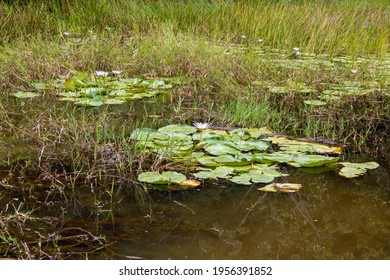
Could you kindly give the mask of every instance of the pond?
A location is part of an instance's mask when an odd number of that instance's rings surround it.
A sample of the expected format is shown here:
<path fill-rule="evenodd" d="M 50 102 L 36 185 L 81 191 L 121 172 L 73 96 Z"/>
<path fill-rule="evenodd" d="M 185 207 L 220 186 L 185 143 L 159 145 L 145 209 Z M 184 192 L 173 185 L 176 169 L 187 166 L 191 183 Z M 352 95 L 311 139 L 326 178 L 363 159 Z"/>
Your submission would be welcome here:
<path fill-rule="evenodd" d="M 74 222 L 85 228 L 98 229 L 98 233 L 117 241 L 110 248 L 114 259 L 138 258 L 147 259 L 390 259 L 390 242 L 388 238 L 390 231 L 390 172 L 388 168 L 380 167 L 359 178 L 350 180 L 336 176 L 333 172 L 317 173 L 310 173 L 297 169 L 290 170 L 289 182 L 301 182 L 303 189 L 297 193 L 260 193 L 255 186 L 238 186 L 222 181 L 218 183 L 205 183 L 200 189 L 177 192 L 151 192 L 148 204 L 137 204 L 125 197 L 120 203 L 113 206 L 108 203 L 96 211 L 87 207 L 81 200 L 77 207 L 79 212 L 84 214 L 74 218 Z"/>
<path fill-rule="evenodd" d="M 64 183 L 66 194 L 53 192 L 45 177 L 47 173 L 20 174 L 6 167 L 0 171 L 0 209 L 10 209 L 12 200 L 20 202 L 12 204 L 16 213 L 18 205 L 24 204 L 29 209 L 39 209 L 33 213 L 33 217 L 44 220 L 50 214 L 63 219 L 62 228 L 77 229 L 104 237 L 109 245 L 106 249 L 86 254 L 71 255 L 66 258 L 113 259 L 390 259 L 390 171 L 388 163 L 378 161 L 379 167 L 358 178 L 348 179 L 338 176 L 335 170 L 316 168 L 295 168 L 281 164 L 282 171 L 290 176 L 275 178 L 276 182 L 302 183 L 302 189 L 296 193 L 266 193 L 256 190 L 266 184 L 239 185 L 220 178 L 216 180 L 199 180 L 203 183 L 199 188 L 180 191 L 163 191 L 151 190 L 134 196 L 134 190 L 141 185 L 130 179 L 126 184 L 98 186 L 77 183 L 76 187 L 69 181 Z M 161 127 L 170 123 L 181 123 L 208 115 L 195 110 L 190 100 L 186 108 L 183 104 L 189 100 L 166 95 L 156 99 L 113 107 L 83 108 L 74 109 L 73 104 L 67 105 L 49 96 L 42 100 L 36 99 L 21 101 L 10 99 L 3 103 L 11 112 L 11 122 L 20 129 L 22 137 L 4 133 L 0 139 L 6 144 L 0 151 L 0 160 L 30 165 L 30 158 L 39 155 L 39 168 L 43 168 L 41 162 L 62 156 L 44 153 L 52 143 L 43 137 L 52 137 L 51 133 L 59 133 L 58 143 L 71 136 L 70 141 L 98 143 L 111 140 L 109 133 L 117 129 L 128 135 L 138 127 Z M 98 121 L 103 116 L 107 116 L 107 127 L 114 127 L 107 134 L 107 139 L 98 139 Z M 22 190 L 18 191 L 6 184 L 11 173 L 15 173 Z M 377 159 L 364 156 L 357 156 L 350 159 L 342 155 L 352 162 L 369 162 Z M 42 119 L 42 124 L 54 125 L 47 135 L 40 125 Z M 52 182 L 61 181 L 64 175 L 52 173 Z M 91 129 L 91 138 L 82 138 L 89 133 L 87 127 L 91 122 L 97 129 Z M 91 163 L 94 172 L 100 174 L 99 165 Z M 38 224 L 38 230 L 47 230 L 51 226 Z M 43 148 L 37 152 L 33 147 L 38 144 Z M 47 169 L 56 172 L 57 166 L 51 166 Z M 66 129 L 53 127 L 62 123 Z M 75 170 L 69 170 L 67 176 L 71 177 Z M 41 134 L 43 138 L 38 140 L 33 137 Z M 47 198 L 53 199 L 53 206 Z M 37 230 L 33 226 L 29 231 Z"/>

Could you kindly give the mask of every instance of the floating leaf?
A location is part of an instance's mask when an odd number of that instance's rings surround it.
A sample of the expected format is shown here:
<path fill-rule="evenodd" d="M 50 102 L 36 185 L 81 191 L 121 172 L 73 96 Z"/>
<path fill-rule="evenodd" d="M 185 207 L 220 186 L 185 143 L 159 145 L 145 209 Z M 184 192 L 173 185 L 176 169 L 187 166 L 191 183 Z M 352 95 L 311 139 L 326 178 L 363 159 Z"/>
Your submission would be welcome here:
<path fill-rule="evenodd" d="M 304 152 L 324 154 L 340 154 L 341 152 L 341 148 L 339 147 L 331 147 L 321 144 L 309 142 L 294 140 L 288 139 L 285 137 L 280 137 L 277 136 L 273 137 L 269 137 L 262 140 L 266 141 L 270 141 L 274 144 L 279 145 L 282 151 L 297 152 Z"/>
<path fill-rule="evenodd" d="M 98 107 L 104 104 L 100 96 L 94 96 L 94 98 L 78 98 L 76 102 L 75 103 L 76 105 L 81 106 Z"/>
<path fill-rule="evenodd" d="M 192 174 L 196 177 L 202 179 L 209 179 L 226 178 L 230 178 L 234 171 L 234 168 L 229 167 L 225 166 L 220 166 L 213 170 L 209 171 L 203 171 L 196 173 Z"/>
<path fill-rule="evenodd" d="M 296 154 L 291 153 L 279 152 L 275 152 L 273 153 L 258 153 L 254 154 L 253 159 L 258 162 L 261 163 L 285 163 L 293 161 L 293 160 L 296 155 Z"/>
<path fill-rule="evenodd" d="M 209 154 L 218 156 L 219 155 L 224 155 L 228 154 L 235 155 L 239 153 L 239 150 L 236 149 L 226 144 L 222 143 L 217 143 L 215 144 L 210 144 L 204 147 L 204 148 Z"/>
<path fill-rule="evenodd" d="M 344 162 L 340 162 L 338 163 L 346 167 L 360 168 L 365 169 L 375 169 L 379 167 L 379 164 L 375 162 L 357 163 Z"/>
<path fill-rule="evenodd" d="M 243 152 L 255 150 L 258 151 L 264 151 L 268 149 L 269 148 L 269 144 L 263 141 L 257 140 L 248 140 L 246 141 L 241 141 L 231 142 L 227 142 L 226 144 L 234 148 Z"/>
<path fill-rule="evenodd" d="M 198 187 L 198 186 L 202 183 L 198 181 L 193 179 L 188 179 L 180 183 L 180 188 L 183 189 L 190 189 Z"/>
<path fill-rule="evenodd" d="M 243 173 L 243 174 L 236 176 L 235 176 L 228 180 L 236 184 L 246 185 L 250 185 L 252 184 L 251 182 L 252 176 L 248 173 Z"/>
<path fill-rule="evenodd" d="M 100 88 L 90 87 L 88 88 L 82 89 L 80 92 L 80 96 L 87 97 L 91 97 L 91 98 L 97 95 L 104 95 L 106 92 L 106 88 L 98 87 Z"/>
<path fill-rule="evenodd" d="M 242 131 L 249 134 L 251 138 L 258 138 L 263 135 L 271 134 L 273 132 L 266 128 L 267 127 L 264 127 L 260 128 L 245 128 L 232 130 L 230 133 L 235 133 Z"/>
<path fill-rule="evenodd" d="M 245 157 L 240 154 L 235 155 L 237 156 L 228 155 L 224 155 L 218 156 L 214 158 L 214 161 L 220 165 L 239 166 L 251 164 L 252 160 L 252 157 L 248 155 L 245 156 Z"/>
<path fill-rule="evenodd" d="M 224 138 L 221 134 L 211 131 L 203 131 L 201 132 L 195 133 L 192 135 L 192 139 L 195 141 L 204 141 L 212 139 L 223 140 Z"/>
<path fill-rule="evenodd" d="M 191 126 L 180 124 L 173 124 L 163 127 L 159 128 L 158 131 L 162 133 L 169 134 L 176 133 L 191 134 L 196 132 L 197 131 L 196 128 L 195 128 Z"/>
<path fill-rule="evenodd" d="M 348 178 L 355 178 L 360 176 L 366 173 L 366 169 L 361 168 L 349 167 L 343 167 L 339 172 L 338 174 L 343 177 Z"/>
<path fill-rule="evenodd" d="M 15 93 L 10 94 L 13 96 L 17 98 L 23 99 L 24 98 L 32 98 L 40 96 L 43 96 L 39 93 L 35 92 L 25 92 L 19 91 Z"/>
<path fill-rule="evenodd" d="M 302 187 L 302 185 L 301 184 L 283 183 L 273 183 L 271 184 L 270 184 L 258 189 L 258 190 L 268 192 L 287 192 L 285 193 L 295 192 L 299 191 Z"/>
<path fill-rule="evenodd" d="M 104 102 L 104 104 L 112 105 L 116 105 L 125 103 L 126 101 L 121 99 L 109 98 L 110 99 L 105 99 Z"/>
<path fill-rule="evenodd" d="M 340 159 L 337 157 L 332 157 L 320 155 L 295 155 L 292 161 L 286 162 L 290 165 L 296 167 L 316 167 L 331 163 L 337 162 Z"/>
<path fill-rule="evenodd" d="M 343 162 L 338 163 L 344 166 L 341 170 L 340 169 L 339 175 L 346 178 L 355 178 L 365 174 L 368 168 L 369 169 L 374 169 L 380 166 L 379 165 L 379 164 L 375 162 L 357 163 Z"/>
<path fill-rule="evenodd" d="M 138 181 L 146 183 L 155 184 L 170 184 L 172 183 L 176 184 L 180 184 L 187 179 L 185 175 L 176 172 L 172 172 L 166 171 L 168 172 L 162 172 L 161 174 L 158 172 L 146 172 L 139 174 L 138 179 Z"/>

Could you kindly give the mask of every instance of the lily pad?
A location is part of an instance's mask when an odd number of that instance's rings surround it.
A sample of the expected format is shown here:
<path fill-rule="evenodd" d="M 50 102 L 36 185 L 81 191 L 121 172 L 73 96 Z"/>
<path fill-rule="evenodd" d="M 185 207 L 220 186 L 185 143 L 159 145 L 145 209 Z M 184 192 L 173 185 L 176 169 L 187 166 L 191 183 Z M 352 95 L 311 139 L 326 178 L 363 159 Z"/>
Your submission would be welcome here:
<path fill-rule="evenodd" d="M 240 152 L 245 152 L 254 150 L 259 151 L 264 151 L 268 149 L 269 148 L 269 144 L 263 141 L 257 140 L 246 140 L 248 141 L 243 141 L 229 142 L 225 143 L 232 147 L 236 149 L 242 151 Z"/>
<path fill-rule="evenodd" d="M 297 152 L 309 153 L 328 154 L 340 154 L 342 150 L 341 149 L 340 147 L 331 147 L 321 144 L 309 142 L 294 140 L 288 139 L 285 137 L 280 137 L 274 136 L 276 137 L 269 137 L 264 139 L 264 141 L 270 141 L 274 144 L 278 145 L 282 151 Z"/>
<path fill-rule="evenodd" d="M 339 157 L 332 157 L 320 155 L 300 155 L 300 154 L 294 156 L 292 161 L 286 162 L 290 165 L 296 167 L 315 167 L 322 166 L 326 164 L 337 162 L 339 159 Z"/>
<path fill-rule="evenodd" d="M 248 173 L 244 173 L 233 177 L 230 179 L 228 180 L 236 184 L 247 185 L 252 185 L 252 181 L 251 183 L 252 176 Z"/>
<path fill-rule="evenodd" d="M 232 133 L 236 133 L 240 131 L 241 131 L 245 132 L 249 134 L 251 138 L 258 138 L 263 135 L 267 135 L 273 133 L 269 129 L 265 127 L 260 127 L 262 128 L 247 128 L 237 129 L 230 132 Z"/>
<path fill-rule="evenodd" d="M 346 178 L 355 178 L 365 174 L 368 168 L 369 169 L 375 169 L 380 166 L 379 165 L 379 164 L 375 162 L 357 163 L 344 162 L 340 162 L 339 164 L 345 166 L 339 171 L 339 175 Z"/>
<path fill-rule="evenodd" d="M 277 171 L 275 167 L 270 167 L 266 165 L 260 165 L 258 166 L 253 168 L 246 173 L 243 173 L 239 175 L 235 176 L 228 180 L 230 180 L 230 181 L 238 184 L 249 185 L 252 183 L 269 183 L 273 181 L 276 177 L 284 176 L 287 174 L 283 174 Z"/>
<path fill-rule="evenodd" d="M 104 100 L 104 104 L 111 105 L 116 105 L 125 103 L 126 101 L 122 99 L 110 98 L 108 99 L 106 99 Z"/>
<path fill-rule="evenodd" d="M 234 172 L 234 168 L 229 167 L 225 166 L 220 166 L 214 169 L 215 170 L 197 172 L 192 174 L 197 178 L 204 179 L 209 179 L 226 178 L 230 178 L 231 176 Z"/>
<path fill-rule="evenodd" d="M 93 97 L 97 95 L 103 95 L 107 93 L 106 88 L 98 87 L 99 88 L 94 87 L 90 87 L 88 88 L 82 89 L 80 92 L 80 96 L 87 97 Z"/>
<path fill-rule="evenodd" d="M 180 189 L 192 189 L 197 187 L 202 183 L 198 181 L 193 179 L 188 179 L 180 183 Z"/>
<path fill-rule="evenodd" d="M 360 176 L 366 173 L 366 169 L 361 168 L 349 167 L 343 167 L 339 172 L 338 174 L 343 177 L 348 178 L 355 178 Z"/>
<path fill-rule="evenodd" d="M 76 102 L 75 101 L 75 105 L 82 106 L 94 107 L 98 107 L 104 104 L 103 103 L 101 96 L 94 96 L 94 98 L 78 98 Z"/>
<path fill-rule="evenodd" d="M 283 183 L 273 183 L 271 184 L 270 184 L 258 189 L 258 190 L 268 192 L 283 192 L 288 193 L 295 192 L 299 191 L 302 187 L 302 185 L 301 184 Z"/>
<path fill-rule="evenodd" d="M 363 169 L 375 169 L 379 167 L 379 164 L 375 162 L 357 163 L 344 162 L 340 162 L 338 163 L 346 167 L 360 168 Z"/>
<path fill-rule="evenodd" d="M 15 93 L 10 94 L 13 96 L 17 98 L 23 99 L 26 98 L 32 98 L 40 96 L 42 96 L 42 94 L 35 92 L 29 92 L 29 91 L 27 92 L 19 91 Z"/>
<path fill-rule="evenodd" d="M 207 151 L 209 154 L 217 156 L 221 155 L 225 155 L 229 154 L 231 155 L 235 155 L 239 153 L 239 150 L 238 150 L 234 148 L 229 145 L 222 143 L 218 143 L 214 144 L 210 144 L 204 147 L 205 151 Z"/>
<path fill-rule="evenodd" d="M 163 127 L 159 128 L 158 131 L 162 133 L 169 134 L 176 133 L 191 134 L 196 132 L 197 131 L 196 128 L 195 128 L 191 126 L 180 124 L 173 124 Z"/>
<path fill-rule="evenodd" d="M 146 183 L 155 184 L 180 184 L 186 180 L 187 179 L 185 175 L 176 172 L 172 172 L 168 171 L 166 172 L 162 172 L 161 174 L 158 172 L 145 172 L 138 175 L 138 181 Z"/>

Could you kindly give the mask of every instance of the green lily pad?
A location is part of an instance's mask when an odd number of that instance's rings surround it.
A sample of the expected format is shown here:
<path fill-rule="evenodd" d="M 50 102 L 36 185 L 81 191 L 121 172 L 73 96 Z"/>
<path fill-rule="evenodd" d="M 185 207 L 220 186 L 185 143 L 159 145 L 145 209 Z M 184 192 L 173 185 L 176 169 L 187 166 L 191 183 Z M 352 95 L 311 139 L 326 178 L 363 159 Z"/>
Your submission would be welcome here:
<path fill-rule="evenodd" d="M 357 163 L 344 162 L 340 162 L 338 163 L 346 167 L 360 168 L 363 169 L 375 169 L 379 167 L 379 164 L 375 162 Z"/>
<path fill-rule="evenodd" d="M 15 93 L 10 94 L 13 96 L 17 98 L 23 99 L 26 98 L 32 98 L 40 96 L 42 96 L 42 94 L 35 92 L 25 92 L 19 91 Z"/>
<path fill-rule="evenodd" d="M 76 98 L 80 97 L 80 94 L 78 92 L 74 92 L 68 91 L 70 92 L 62 92 L 57 94 L 59 97 L 64 98 L 72 98 L 76 99 Z"/>
<path fill-rule="evenodd" d="M 211 131 L 204 131 L 196 133 L 195 132 L 192 136 L 192 139 L 195 141 L 204 141 L 212 139 L 221 140 L 225 139 L 224 138 L 221 134 Z"/>
<path fill-rule="evenodd" d="M 238 175 L 231 178 L 228 180 L 236 184 L 245 185 L 252 185 L 251 178 L 252 180 L 252 178 L 251 174 L 247 173 L 243 173 L 243 174 Z"/>
<path fill-rule="evenodd" d="M 262 140 L 266 141 L 270 141 L 274 144 L 278 145 L 282 151 L 310 153 L 329 154 L 340 154 L 341 152 L 341 148 L 339 147 L 331 147 L 321 144 L 309 142 L 294 140 L 288 139 L 285 137 L 280 137 L 274 136 L 276 137 L 268 137 Z"/>
<path fill-rule="evenodd" d="M 145 172 L 138 175 L 138 181 L 151 184 L 179 184 L 186 180 L 187 179 L 185 175 L 175 172 L 162 172 L 161 174 L 158 172 Z"/>
<path fill-rule="evenodd" d="M 265 127 L 260 127 L 262 128 L 245 128 L 232 130 L 230 133 L 235 134 L 236 134 L 241 131 L 249 134 L 251 138 L 258 138 L 263 135 L 267 135 L 273 133 L 269 129 Z"/>
<path fill-rule="evenodd" d="M 279 152 L 275 152 L 273 153 L 256 153 L 253 155 L 253 159 L 257 162 L 262 163 L 285 163 L 293 161 L 293 160 L 296 155 L 296 154 L 291 153 Z"/>
<path fill-rule="evenodd" d="M 97 95 L 103 95 L 107 93 L 106 88 L 98 87 L 100 88 L 91 87 L 87 87 L 89 88 L 85 88 L 80 91 L 80 96 L 87 97 L 93 97 Z"/>
<path fill-rule="evenodd" d="M 222 164 L 224 163 L 220 164 L 216 162 L 215 161 L 215 157 L 209 156 L 201 156 L 196 158 L 196 161 L 203 166 L 217 166 L 224 165 Z"/>
<path fill-rule="evenodd" d="M 110 98 L 109 99 L 105 99 L 104 102 L 104 104 L 112 105 L 116 105 L 125 103 L 126 101 L 122 99 Z"/>
<path fill-rule="evenodd" d="M 220 166 L 215 169 L 211 171 L 203 171 L 195 173 L 192 174 L 197 178 L 202 179 L 211 179 L 226 178 L 230 178 L 231 176 L 234 172 L 234 168 L 229 167 L 225 166 Z"/>
<path fill-rule="evenodd" d="M 249 185 L 252 183 L 269 183 L 273 181 L 276 177 L 285 176 L 288 174 L 283 174 L 279 172 L 275 166 L 259 165 L 257 166 L 253 166 L 252 169 L 251 169 L 244 173 L 242 173 L 229 179 L 231 181 L 238 184 Z"/>
<path fill-rule="evenodd" d="M 346 178 L 355 178 L 365 174 L 368 168 L 369 169 L 375 169 L 379 167 L 379 164 L 375 162 L 357 163 L 344 162 L 340 162 L 339 164 L 345 166 L 339 171 L 339 175 Z"/>
<path fill-rule="evenodd" d="M 236 149 L 232 147 L 227 144 L 221 143 L 217 143 L 215 144 L 209 144 L 204 147 L 204 150 L 208 152 L 209 154 L 217 156 L 222 155 L 226 155 L 228 154 L 235 155 L 239 153 L 239 150 Z"/>
<path fill-rule="evenodd" d="M 227 155 L 223 155 L 215 157 L 214 158 L 214 162 L 219 163 L 217 164 L 221 165 L 238 166 L 247 165 L 252 163 L 252 156 L 246 155 L 248 156 L 243 156 L 240 154 L 235 155 L 237 156 Z"/>
<path fill-rule="evenodd" d="M 75 103 L 75 105 L 82 106 L 94 107 L 98 107 L 104 104 L 100 96 L 94 96 L 94 98 L 77 98 L 77 100 Z"/>
<path fill-rule="evenodd" d="M 257 140 L 249 140 L 245 141 L 241 141 L 231 142 L 227 142 L 226 144 L 234 148 L 243 152 L 251 151 L 253 150 L 260 151 L 264 151 L 268 149 L 269 148 L 269 144 L 263 141 Z"/>
<path fill-rule="evenodd" d="M 326 164 L 337 162 L 339 159 L 339 157 L 332 157 L 320 155 L 303 155 L 299 154 L 294 156 L 292 161 L 286 162 L 290 165 L 296 167 L 315 167 L 322 166 Z"/>
<path fill-rule="evenodd" d="M 162 133 L 169 134 L 176 133 L 191 134 L 196 132 L 197 131 L 196 128 L 195 128 L 191 126 L 180 124 L 173 124 L 163 127 L 159 128 L 158 131 Z"/>

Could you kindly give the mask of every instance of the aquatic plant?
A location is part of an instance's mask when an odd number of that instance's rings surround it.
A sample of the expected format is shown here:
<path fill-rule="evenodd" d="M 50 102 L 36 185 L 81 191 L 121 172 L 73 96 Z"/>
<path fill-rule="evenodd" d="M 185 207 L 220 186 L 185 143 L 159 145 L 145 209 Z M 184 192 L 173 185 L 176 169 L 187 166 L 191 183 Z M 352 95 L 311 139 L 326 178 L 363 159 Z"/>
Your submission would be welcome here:
<path fill-rule="evenodd" d="M 191 174 L 198 179 L 226 179 L 233 183 L 243 185 L 249 185 L 261 183 L 271 183 L 278 177 L 289 176 L 278 170 L 278 164 L 285 164 L 297 168 L 304 167 L 308 168 L 315 167 L 328 166 L 330 170 L 338 165 L 344 166 L 338 174 L 346 178 L 354 178 L 364 174 L 367 169 L 374 169 L 378 167 L 378 163 L 363 163 L 359 164 L 344 162 L 338 162 L 342 151 L 340 147 L 332 147 L 322 144 L 303 141 L 277 136 L 269 136 L 272 132 L 265 128 L 245 128 L 227 131 L 204 129 L 198 135 L 193 127 L 180 124 L 172 124 L 155 130 L 147 128 L 137 129 L 129 137 L 145 152 L 153 152 L 172 160 L 178 168 L 185 162 L 191 162 L 190 170 L 201 170 Z M 139 181 L 151 184 L 166 184 L 174 183 L 179 184 L 187 178 L 183 174 L 179 180 L 171 179 L 171 173 L 164 177 L 165 173 L 148 172 L 138 175 Z M 280 185 L 274 184 L 258 189 L 264 191 L 294 192 L 299 190 L 301 186 L 295 185 Z M 273 145 L 273 150 L 266 152 L 270 146 Z"/>

